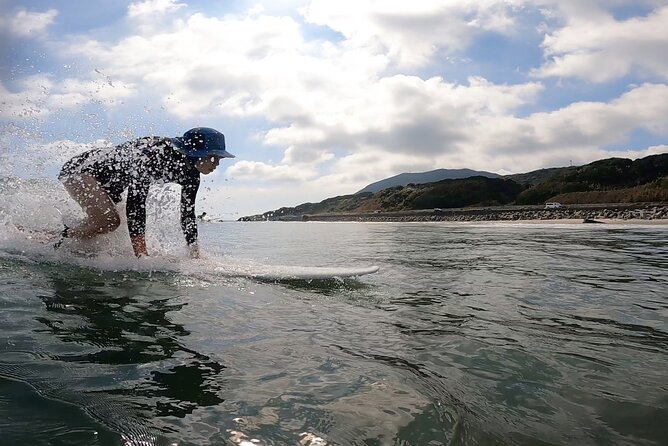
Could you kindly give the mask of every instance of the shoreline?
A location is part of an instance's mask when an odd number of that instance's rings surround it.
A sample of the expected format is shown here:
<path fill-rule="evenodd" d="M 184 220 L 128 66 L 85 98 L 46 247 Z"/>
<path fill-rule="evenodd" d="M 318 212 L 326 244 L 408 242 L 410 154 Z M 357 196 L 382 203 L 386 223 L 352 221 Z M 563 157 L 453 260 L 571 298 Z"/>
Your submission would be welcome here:
<path fill-rule="evenodd" d="M 515 223 L 519 225 L 559 224 L 570 225 L 577 225 L 594 223 L 593 226 L 597 223 L 612 225 L 644 225 L 659 226 L 668 225 L 668 218 L 662 219 L 654 219 L 650 220 L 644 219 L 596 219 L 595 222 L 589 222 L 585 223 L 584 219 L 561 219 L 539 220 L 527 220 L 505 221 L 490 221 L 490 223 Z M 468 222 L 472 224 L 476 222 Z"/>
<path fill-rule="evenodd" d="M 542 206 L 505 206 L 478 208 L 436 209 L 387 212 L 326 213 L 318 214 L 285 215 L 272 219 L 272 221 L 317 221 L 402 222 L 513 222 L 526 224 L 535 223 L 555 223 L 572 224 L 576 223 L 593 224 L 599 223 L 616 224 L 668 224 L 668 203 L 635 203 L 633 204 L 610 204 L 568 205 L 555 209 L 546 209 Z M 246 219 L 241 221 L 267 221 Z"/>

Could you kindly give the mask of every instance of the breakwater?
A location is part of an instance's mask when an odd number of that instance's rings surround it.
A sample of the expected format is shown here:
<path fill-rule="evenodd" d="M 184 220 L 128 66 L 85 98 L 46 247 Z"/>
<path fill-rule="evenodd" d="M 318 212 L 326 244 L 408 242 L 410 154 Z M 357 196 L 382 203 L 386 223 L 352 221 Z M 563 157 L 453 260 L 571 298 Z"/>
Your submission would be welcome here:
<path fill-rule="evenodd" d="M 642 220 L 657 220 L 668 219 L 668 204 L 656 204 L 578 205 L 565 206 L 558 209 L 546 209 L 536 206 L 508 206 L 498 207 L 424 210 L 393 212 L 351 213 L 308 214 L 291 216 L 285 216 L 276 220 L 293 221 L 363 221 L 396 222 L 443 221 L 505 221 L 574 219 L 591 220 L 604 219 L 627 220 L 635 219 Z"/>

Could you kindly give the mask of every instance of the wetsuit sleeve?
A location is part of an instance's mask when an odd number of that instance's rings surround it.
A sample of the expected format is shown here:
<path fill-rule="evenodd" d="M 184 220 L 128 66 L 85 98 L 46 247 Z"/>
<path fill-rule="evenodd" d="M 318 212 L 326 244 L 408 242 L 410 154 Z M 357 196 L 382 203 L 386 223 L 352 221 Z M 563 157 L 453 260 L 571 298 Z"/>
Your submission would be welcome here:
<path fill-rule="evenodd" d="M 192 184 L 187 184 L 182 186 L 181 201 L 181 225 L 187 244 L 190 245 L 196 243 L 198 235 L 195 213 L 195 202 L 197 193 L 199 186 L 199 182 Z"/>
<path fill-rule="evenodd" d="M 128 188 L 128 191 L 126 207 L 126 214 L 129 233 L 131 237 L 144 234 L 146 226 L 146 201 L 148 194 L 150 183 L 137 181 L 130 184 Z"/>

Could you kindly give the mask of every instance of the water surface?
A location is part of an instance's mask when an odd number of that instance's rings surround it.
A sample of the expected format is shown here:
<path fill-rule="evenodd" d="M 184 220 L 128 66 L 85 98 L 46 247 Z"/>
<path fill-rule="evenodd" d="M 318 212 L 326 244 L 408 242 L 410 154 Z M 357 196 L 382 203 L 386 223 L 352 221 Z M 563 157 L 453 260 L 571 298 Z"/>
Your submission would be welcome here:
<path fill-rule="evenodd" d="M 59 257 L 4 241 L 0 255 L 0 445 L 237 444 L 256 439 L 255 444 L 424 445 L 664 444 L 668 435 L 668 226 L 649 226 L 386 223 L 224 223 L 199 226 L 205 252 L 217 262 L 337 266 L 380 265 L 380 273 L 355 280 L 275 283 L 223 276 L 208 264 L 184 261 L 180 266 L 141 268 L 133 258 L 105 264 L 89 259 Z"/>

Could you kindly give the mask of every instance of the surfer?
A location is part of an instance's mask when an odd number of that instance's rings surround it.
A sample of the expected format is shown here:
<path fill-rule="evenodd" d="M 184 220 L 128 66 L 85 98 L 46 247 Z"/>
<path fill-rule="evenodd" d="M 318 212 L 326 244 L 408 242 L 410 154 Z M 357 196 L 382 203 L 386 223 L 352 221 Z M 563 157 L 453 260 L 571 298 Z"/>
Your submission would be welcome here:
<path fill-rule="evenodd" d="M 224 135 L 213 128 L 200 127 L 189 130 L 181 137 L 174 138 L 160 137 L 146 137 L 126 142 L 115 147 L 94 149 L 75 156 L 64 165 L 58 177 L 71 197 L 81 205 L 87 216 L 79 225 L 71 227 L 65 226 L 59 242 L 54 245 L 56 249 L 65 238 L 86 239 L 115 231 L 120 226 L 120 217 L 115 205 L 121 201 L 121 194 L 127 189 L 126 209 L 127 225 L 134 253 L 138 257 L 148 255 L 145 238 L 146 214 L 146 201 L 150 185 L 156 183 L 173 182 L 181 185 L 181 226 L 192 257 L 199 257 L 198 237 L 195 213 L 195 201 L 200 182 L 200 174 L 208 174 L 215 170 L 221 158 L 234 158 L 226 149 Z"/>

